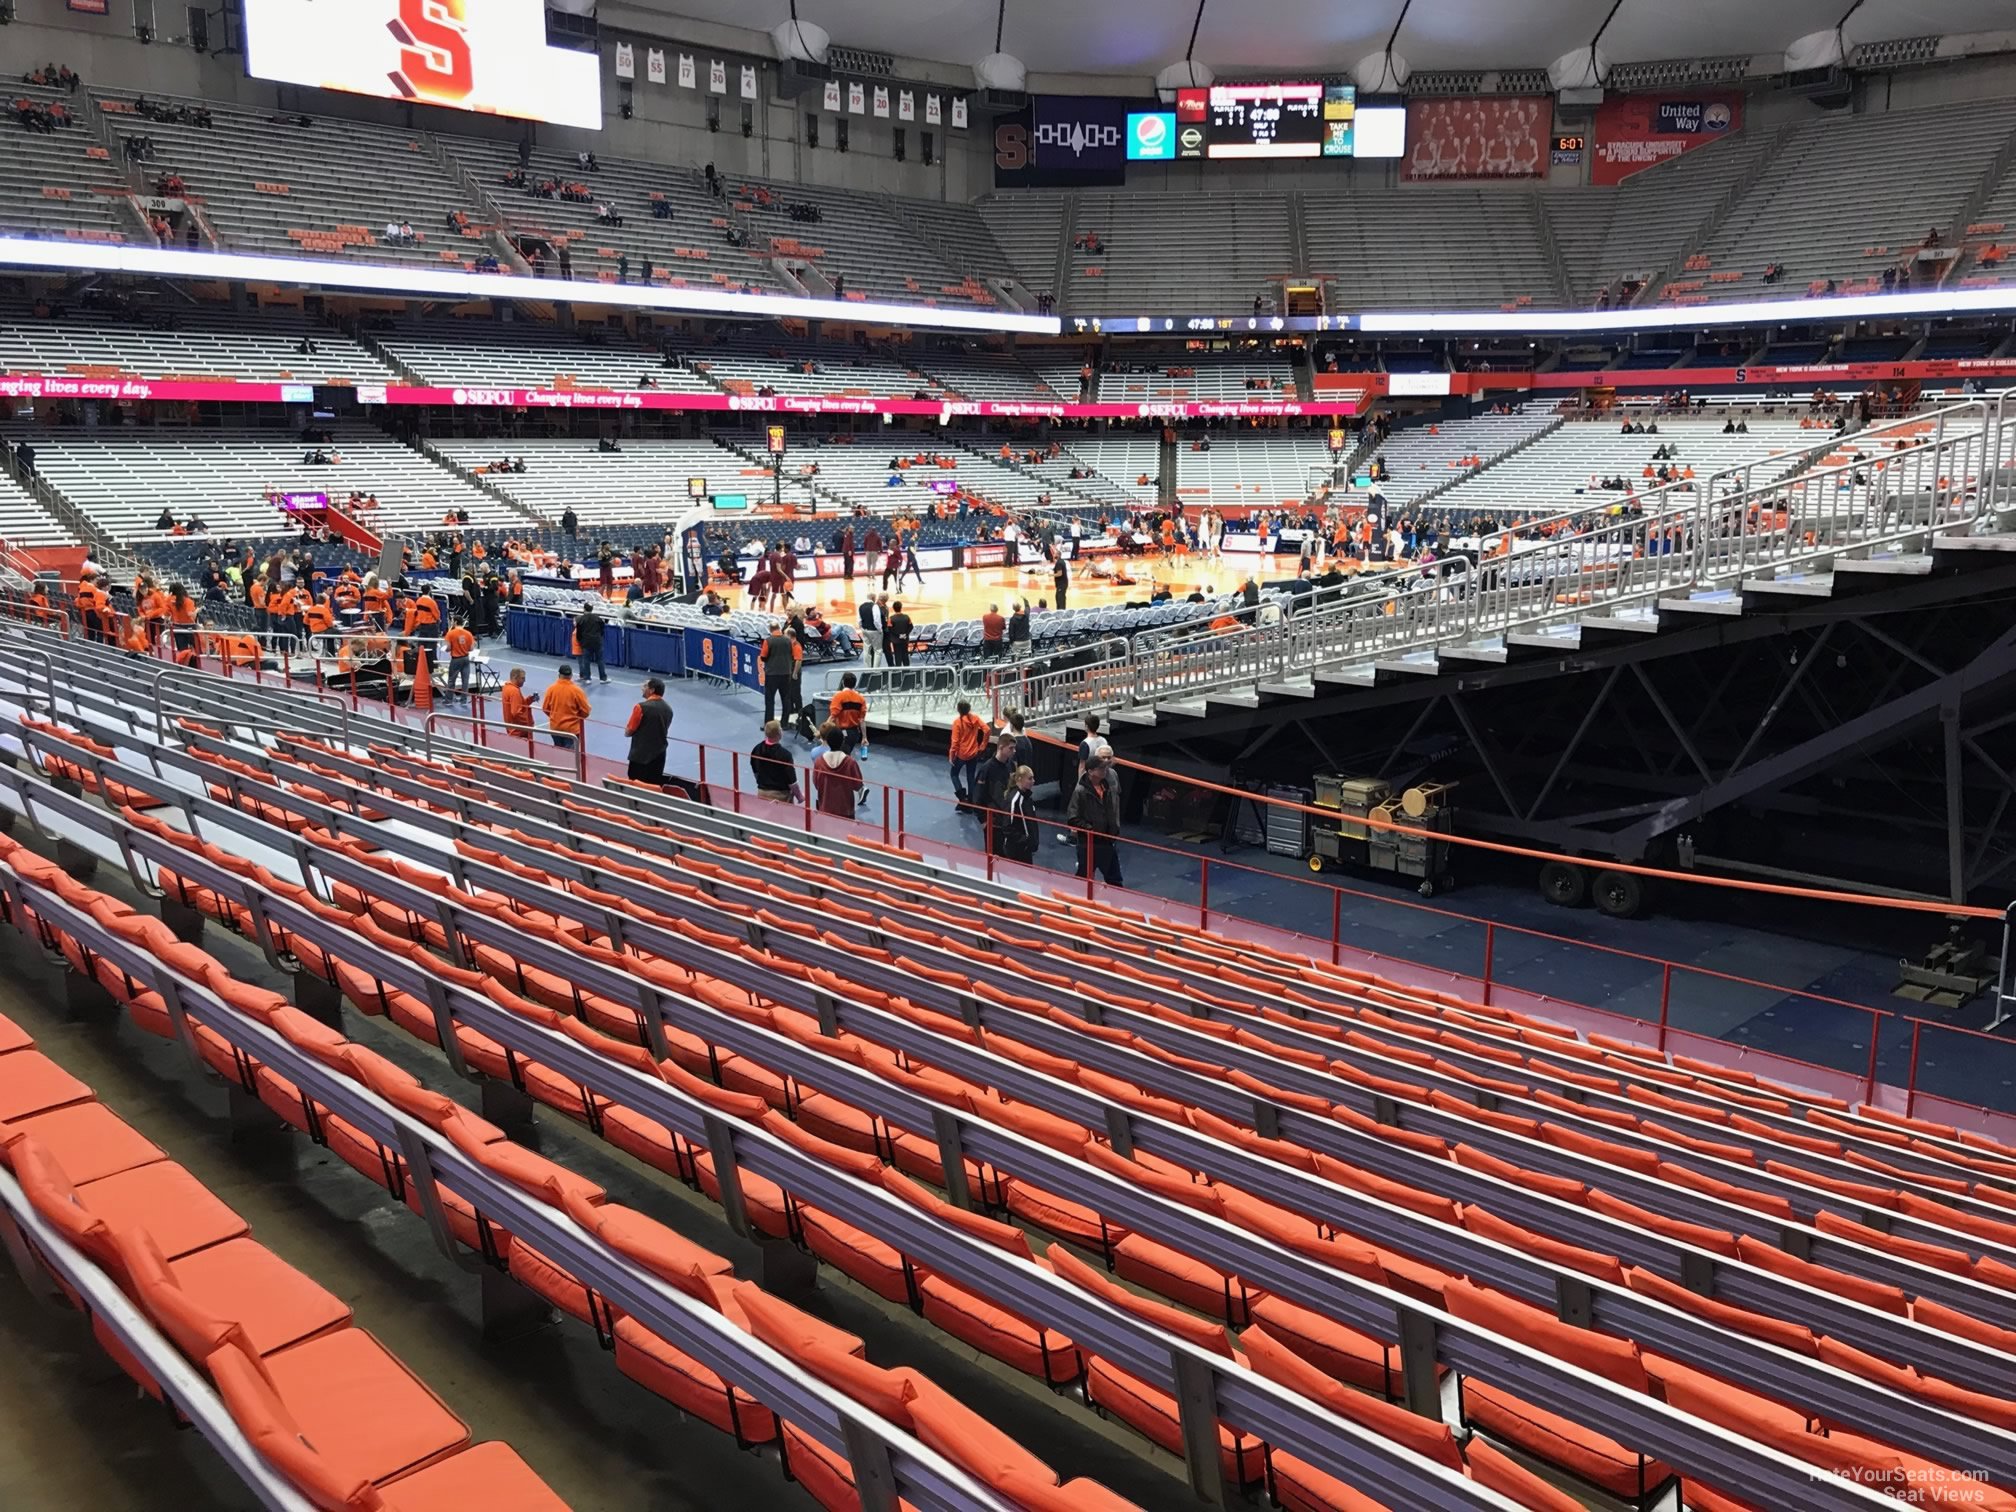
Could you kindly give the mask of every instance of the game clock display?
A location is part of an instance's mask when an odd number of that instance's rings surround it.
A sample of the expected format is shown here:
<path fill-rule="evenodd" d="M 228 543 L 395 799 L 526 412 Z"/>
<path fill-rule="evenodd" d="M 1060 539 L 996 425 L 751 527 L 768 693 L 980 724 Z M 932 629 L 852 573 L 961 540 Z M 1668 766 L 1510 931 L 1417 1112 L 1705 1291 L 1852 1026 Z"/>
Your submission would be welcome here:
<path fill-rule="evenodd" d="M 1175 119 L 1176 157 L 1210 159 L 1261 158 L 1352 157 L 1356 95 L 1354 86 L 1308 82 L 1226 83 L 1177 91 Z"/>

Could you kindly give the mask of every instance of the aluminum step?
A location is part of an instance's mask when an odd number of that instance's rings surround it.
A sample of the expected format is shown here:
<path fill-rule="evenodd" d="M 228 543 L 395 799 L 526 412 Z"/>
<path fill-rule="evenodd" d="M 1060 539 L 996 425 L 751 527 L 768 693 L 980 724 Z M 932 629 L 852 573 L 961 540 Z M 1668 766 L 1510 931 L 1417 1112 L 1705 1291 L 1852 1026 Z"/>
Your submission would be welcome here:
<path fill-rule="evenodd" d="M 1369 665 L 1360 664 L 1356 666 L 1319 668 L 1312 673 L 1313 680 L 1319 684 L 1359 688 L 1369 688 L 1376 685 L 1377 678 L 1375 669 Z"/>
<path fill-rule="evenodd" d="M 1257 689 L 1261 694 L 1276 697 L 1313 698 L 1317 691 L 1314 681 L 1310 679 L 1280 681 L 1260 684 Z"/>
<path fill-rule="evenodd" d="M 1104 717 L 1108 723 L 1144 726 L 1153 726 L 1158 722 L 1155 706 L 1135 706 L 1124 708 L 1115 708 L 1105 713 Z"/>
<path fill-rule="evenodd" d="M 1189 699 L 1168 699 L 1158 700 L 1154 706 L 1155 712 L 1175 714 L 1200 719 L 1208 716 L 1208 704 L 1206 698 L 1198 697 Z"/>
<path fill-rule="evenodd" d="M 1737 617 L 1743 613 L 1740 595 L 1731 590 L 1718 589 L 1684 597 L 1662 598 L 1657 601 L 1657 608 L 1662 613 L 1714 615 Z"/>
<path fill-rule="evenodd" d="M 1435 651 L 1419 651 L 1397 658 L 1377 660 L 1374 664 L 1374 672 L 1389 672 L 1405 676 L 1434 677 L 1441 671 Z"/>
<path fill-rule="evenodd" d="M 1509 652 L 1503 640 L 1493 639 L 1467 643 L 1442 646 L 1437 649 L 1440 661 L 1489 665 L 1505 665 L 1509 659 Z"/>
<path fill-rule="evenodd" d="M 1245 708 L 1258 708 L 1262 701 L 1259 691 L 1251 687 L 1213 690 L 1206 695 L 1206 703 Z"/>
<path fill-rule="evenodd" d="M 1930 553 L 1901 553 L 1892 555 L 1837 560 L 1835 574 L 1850 573 L 1880 575 L 1930 576 L 1934 569 L 1934 559 Z"/>
<path fill-rule="evenodd" d="M 1834 594 L 1835 585 L 1833 573 L 1788 573 L 1767 577 L 1745 578 L 1741 589 L 1747 594 L 1829 598 Z"/>
<path fill-rule="evenodd" d="M 1575 622 L 1562 625 L 1532 629 L 1507 631 L 1503 639 L 1509 649 L 1534 650 L 1551 653 L 1570 652 L 1580 649 L 1582 638 L 1581 626 Z"/>

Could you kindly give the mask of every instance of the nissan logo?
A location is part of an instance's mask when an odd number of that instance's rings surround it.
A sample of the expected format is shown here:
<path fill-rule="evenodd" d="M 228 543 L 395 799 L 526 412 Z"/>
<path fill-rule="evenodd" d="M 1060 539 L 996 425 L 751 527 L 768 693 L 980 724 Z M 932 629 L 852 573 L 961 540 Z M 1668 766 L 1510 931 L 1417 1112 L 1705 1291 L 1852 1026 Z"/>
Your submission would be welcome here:
<path fill-rule="evenodd" d="M 1201 127 L 1194 125 L 1189 125 L 1182 128 L 1179 133 L 1179 145 L 1181 150 L 1187 153 L 1201 151 L 1204 140 L 1204 133 Z"/>
<path fill-rule="evenodd" d="M 1086 122 L 1051 123 L 1038 126 L 1034 134 L 1036 142 L 1045 146 L 1068 147 L 1075 156 L 1080 156 L 1089 148 L 1113 148 L 1122 145 L 1123 135 L 1120 127 Z"/>

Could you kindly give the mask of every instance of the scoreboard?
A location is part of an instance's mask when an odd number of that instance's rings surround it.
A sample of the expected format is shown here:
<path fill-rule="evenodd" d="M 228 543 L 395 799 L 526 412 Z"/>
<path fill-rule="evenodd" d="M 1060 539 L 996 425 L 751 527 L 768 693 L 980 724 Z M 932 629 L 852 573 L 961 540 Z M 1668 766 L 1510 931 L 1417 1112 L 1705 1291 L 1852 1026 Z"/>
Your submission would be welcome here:
<path fill-rule="evenodd" d="M 1125 157 L 1131 162 L 1185 159 L 1392 158 L 1403 156 L 1406 115 L 1405 103 L 1377 95 L 1361 106 L 1355 86 L 1346 83 L 1264 81 L 1227 83 L 1175 90 L 1174 109 L 1135 111 L 1128 114 Z"/>
<path fill-rule="evenodd" d="M 1176 91 L 1177 157 L 1218 158 L 1351 157 L 1356 95 L 1354 86 L 1313 82 L 1225 83 Z"/>

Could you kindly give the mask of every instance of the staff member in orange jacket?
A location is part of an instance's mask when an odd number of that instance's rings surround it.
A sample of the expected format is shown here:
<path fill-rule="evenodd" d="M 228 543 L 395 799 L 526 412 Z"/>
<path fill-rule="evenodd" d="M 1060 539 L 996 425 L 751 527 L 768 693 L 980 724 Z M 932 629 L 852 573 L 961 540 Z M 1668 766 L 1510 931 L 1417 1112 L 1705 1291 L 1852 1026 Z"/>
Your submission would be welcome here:
<path fill-rule="evenodd" d="M 521 731 L 529 736 L 534 726 L 531 700 L 525 690 L 526 673 L 523 667 L 513 667 L 502 687 L 500 697 L 504 725 L 515 733 Z"/>
<path fill-rule="evenodd" d="M 390 629 L 392 597 L 390 590 L 374 574 L 363 586 L 361 598 L 365 616 L 381 629 Z"/>
<path fill-rule="evenodd" d="M 459 687 L 461 696 L 466 698 L 470 691 L 471 659 L 476 643 L 473 633 L 464 626 L 457 623 L 449 629 L 444 638 L 444 645 L 449 658 L 446 685 L 448 695 L 455 696 Z"/>
<path fill-rule="evenodd" d="M 573 668 L 565 663 L 558 670 L 556 682 L 546 690 L 540 705 L 547 718 L 550 737 L 556 746 L 571 749 L 578 744 L 586 721 L 592 711 L 590 701 L 573 680 Z"/>

